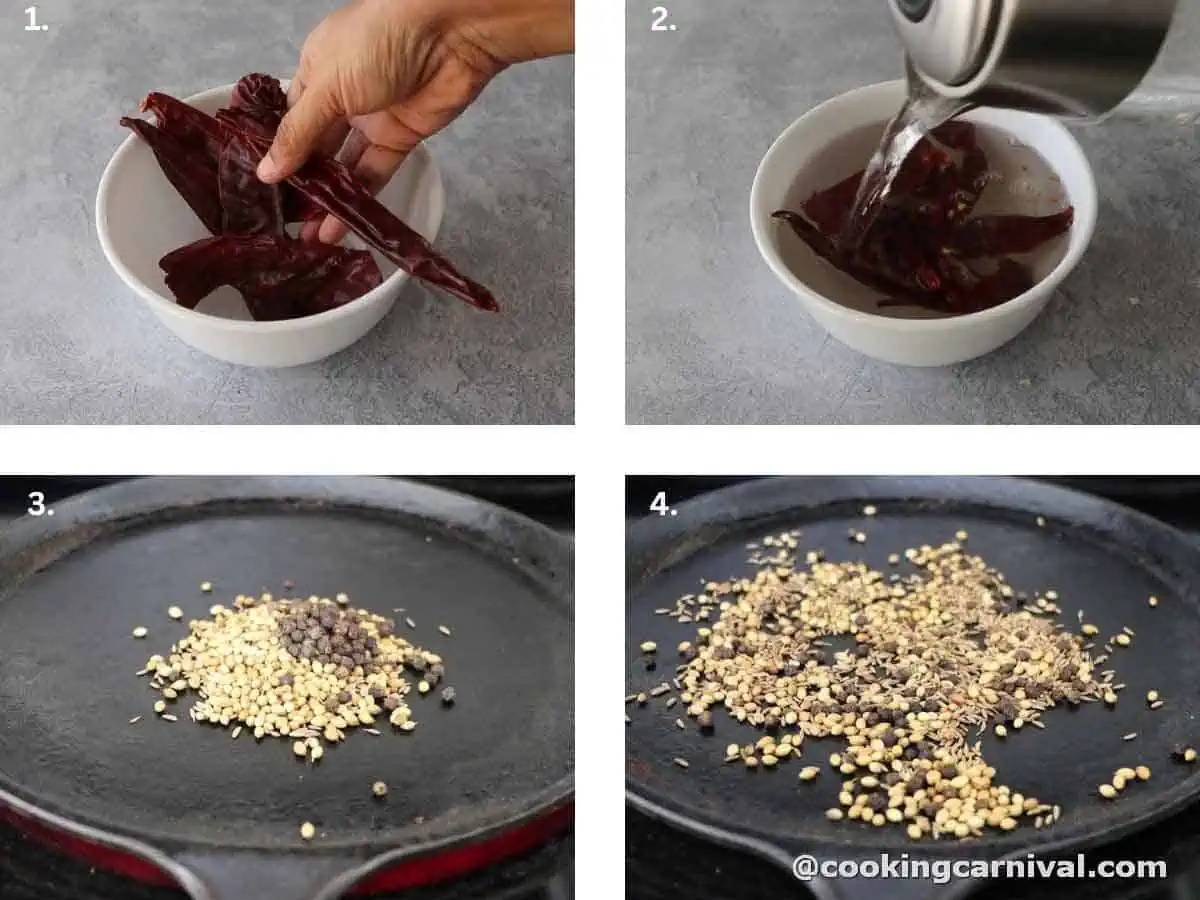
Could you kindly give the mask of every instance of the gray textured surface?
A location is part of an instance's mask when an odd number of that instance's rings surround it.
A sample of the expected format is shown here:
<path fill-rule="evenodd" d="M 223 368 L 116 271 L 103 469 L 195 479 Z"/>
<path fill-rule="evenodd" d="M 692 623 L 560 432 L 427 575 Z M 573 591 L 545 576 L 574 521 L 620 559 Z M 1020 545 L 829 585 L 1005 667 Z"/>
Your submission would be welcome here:
<path fill-rule="evenodd" d="M 127 134 L 116 122 L 153 89 L 185 96 L 259 70 L 290 76 L 305 35 L 336 4 L 311 0 L 281 4 L 210 0 L 189 4 L 144 0 L 97 4 L 74 0 L 48 0 L 38 8 L 48 33 L 25 33 L 19 7 L 11 6 L 0 29 L 0 56 L 7 70 L 0 102 L 0 424 L 58 424 L 567 423 L 573 421 L 573 63 L 569 57 L 520 66 L 501 75 L 462 118 L 430 143 L 447 183 L 447 209 L 438 244 L 466 272 L 492 287 L 505 310 L 499 317 L 476 311 L 459 301 L 409 285 L 391 315 L 362 342 L 318 365 L 275 372 L 234 367 L 211 359 L 177 340 L 108 267 L 93 231 L 95 193 L 104 164 Z"/>
<path fill-rule="evenodd" d="M 627 353 L 628 417 L 632 423 L 1115 423 L 1195 423 L 1200 420 L 1200 253 L 1200 180 L 1196 174 L 1200 137 L 1194 128 L 1109 125 L 1077 131 L 1095 169 L 1102 200 L 1098 230 L 1087 256 L 1042 317 L 1013 343 L 984 359 L 944 370 L 913 370 L 873 362 L 834 341 L 796 306 L 759 257 L 748 226 L 748 193 L 760 158 L 783 129 L 813 105 L 845 90 L 899 76 L 902 61 L 885 12 L 874 0 L 814 3 L 766 0 L 754 4 L 668 3 L 677 31 L 651 33 L 650 3 L 627 3 L 628 141 Z"/>

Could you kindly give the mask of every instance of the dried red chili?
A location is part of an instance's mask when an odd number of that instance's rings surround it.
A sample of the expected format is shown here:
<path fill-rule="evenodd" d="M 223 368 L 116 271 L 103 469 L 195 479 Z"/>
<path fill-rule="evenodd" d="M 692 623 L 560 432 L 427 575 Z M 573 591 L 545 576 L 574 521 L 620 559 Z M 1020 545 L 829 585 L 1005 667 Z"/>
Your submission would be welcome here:
<path fill-rule="evenodd" d="M 145 141 L 154 154 L 163 173 L 211 233 L 219 234 L 222 228 L 223 214 L 219 193 L 216 164 L 204 154 L 195 152 L 177 136 L 140 119 L 127 117 L 121 119 L 121 124 L 131 129 Z"/>
<path fill-rule="evenodd" d="M 257 176 L 257 156 L 241 134 L 230 136 L 221 153 L 218 170 L 219 193 L 223 216 L 221 234 L 234 235 L 274 234 L 282 236 L 286 234 L 282 197 L 278 186 L 263 183 Z"/>
<path fill-rule="evenodd" d="M 203 240 L 170 254 L 160 262 L 178 302 L 191 308 L 220 285 L 230 284 L 240 289 L 254 318 L 288 318 L 320 312 L 354 299 L 381 282 L 379 270 L 368 252 L 308 245 L 287 236 L 285 225 L 332 213 L 371 246 L 409 273 L 483 309 L 499 309 L 488 289 L 461 274 L 421 236 L 383 206 L 334 159 L 314 159 L 280 186 L 261 184 L 255 173 L 287 109 L 287 98 L 276 78 L 255 73 L 240 80 L 233 93 L 230 106 L 212 117 L 166 94 L 150 93 L 140 107 L 155 116 L 156 124 L 127 117 L 120 121 L 148 142 L 165 174 L 213 235 L 226 240 Z"/>
<path fill-rule="evenodd" d="M 839 246 L 864 174 L 859 172 L 812 196 L 802 206 L 802 212 L 779 210 L 773 216 L 785 222 L 814 252 L 865 285 L 886 295 L 880 306 L 915 305 L 950 314 L 964 314 L 994 307 L 1029 290 L 1035 282 L 1028 267 L 1008 256 L 1028 253 L 1068 231 L 1073 221 L 1073 207 L 1048 216 L 989 215 L 970 218 L 993 176 L 973 124 L 956 120 L 941 126 L 918 144 L 899 171 L 888 198 L 858 246 L 851 251 Z"/>
<path fill-rule="evenodd" d="M 281 235 L 256 234 L 252 235 L 225 235 L 203 239 L 172 252 L 160 261 L 166 282 L 179 304 L 191 309 L 219 287 L 230 285 L 241 292 L 254 318 L 262 320 L 277 320 L 312 315 L 342 305 L 374 288 L 383 280 L 378 267 L 368 251 L 298 241 Z"/>

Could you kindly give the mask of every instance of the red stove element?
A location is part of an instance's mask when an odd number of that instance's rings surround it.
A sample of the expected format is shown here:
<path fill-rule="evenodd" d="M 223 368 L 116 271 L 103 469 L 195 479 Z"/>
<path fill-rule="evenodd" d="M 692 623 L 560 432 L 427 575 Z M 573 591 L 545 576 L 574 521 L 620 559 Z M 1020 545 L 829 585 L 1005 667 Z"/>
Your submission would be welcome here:
<path fill-rule="evenodd" d="M 486 840 L 400 863 L 370 876 L 351 891 L 353 896 L 373 896 L 443 882 L 513 858 L 547 843 L 568 831 L 573 824 L 574 812 L 573 803 L 551 811 L 540 818 Z M 178 887 L 176 880 L 156 865 L 126 851 L 106 846 L 51 827 L 7 807 L 0 806 L 0 819 L 8 822 L 28 837 L 54 847 L 75 858 L 117 874 L 154 886 Z"/>

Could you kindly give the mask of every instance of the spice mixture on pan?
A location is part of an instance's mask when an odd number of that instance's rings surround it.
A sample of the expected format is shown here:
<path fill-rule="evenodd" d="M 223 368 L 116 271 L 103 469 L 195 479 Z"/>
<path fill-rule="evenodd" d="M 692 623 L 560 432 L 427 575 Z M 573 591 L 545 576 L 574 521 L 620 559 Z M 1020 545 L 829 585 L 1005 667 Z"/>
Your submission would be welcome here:
<path fill-rule="evenodd" d="M 637 707 L 656 701 L 683 708 L 703 733 L 714 731 L 714 707 L 765 732 L 755 743 L 726 745 L 724 762 L 751 770 L 777 767 L 803 755 L 805 738 L 843 737 L 845 749 L 828 757 L 828 765 L 842 778 L 839 805 L 826 811 L 827 818 L 903 827 L 911 839 L 979 837 L 989 829 L 1010 831 L 1025 823 L 1040 828 L 1058 821 L 1060 807 L 998 782 L 977 737 L 990 727 L 1000 739 L 1023 727 L 1042 727 L 1041 713 L 1060 703 L 1117 702 L 1121 688 L 1113 670 L 1099 668 L 1134 636 L 1126 630 L 1110 639 L 1094 658 L 1095 640 L 1070 633 L 1055 619 L 1061 612 L 1054 590 L 1031 598 L 1012 589 L 1001 573 L 965 550 L 966 532 L 947 544 L 907 549 L 903 555 L 918 571 L 910 575 L 874 571 L 861 562 L 827 562 L 819 551 L 798 560 L 798 532 L 788 532 L 751 545 L 755 576 L 706 584 L 704 591 L 655 612 L 698 626 L 695 638 L 677 646 L 682 661 L 673 680 L 625 699 Z M 1097 792 L 1109 799 L 1151 776 L 1148 767 L 1121 769 Z M 648 640 L 639 647 L 648 669 L 654 669 L 659 647 Z M 853 649 L 834 653 L 826 637 L 853 636 Z M 817 780 L 824 767 L 804 764 L 797 776 L 802 783 Z M 1195 761 L 1196 752 L 1177 748 L 1178 761 Z M 1146 700 L 1151 709 L 1162 702 L 1154 691 Z M 902 554 L 891 554 L 889 565 L 900 565 Z M 689 760 L 676 757 L 675 764 L 687 769 Z"/>
<path fill-rule="evenodd" d="M 141 672 L 162 695 L 153 708 L 160 718 L 175 720 L 168 706 L 192 691 L 199 697 L 188 713 L 193 722 L 232 726 L 235 739 L 244 727 L 260 740 L 267 736 L 292 739 L 295 756 L 316 761 L 323 757 L 325 744 L 343 740 L 350 729 L 360 727 L 372 734 L 380 733 L 370 726 L 384 716 L 393 728 L 408 732 L 418 727 L 406 699 L 413 688 L 406 674 L 417 679 L 416 689 L 421 695 L 436 690 L 446 675 L 442 657 L 397 636 L 393 620 L 349 606 L 349 598 L 276 599 L 265 592 L 259 597 L 239 595 L 231 608 L 213 605 L 207 618 L 191 621 L 188 636 L 176 643 L 166 655 L 152 655 Z M 454 688 L 442 690 L 442 704 L 449 707 L 455 700 Z"/>

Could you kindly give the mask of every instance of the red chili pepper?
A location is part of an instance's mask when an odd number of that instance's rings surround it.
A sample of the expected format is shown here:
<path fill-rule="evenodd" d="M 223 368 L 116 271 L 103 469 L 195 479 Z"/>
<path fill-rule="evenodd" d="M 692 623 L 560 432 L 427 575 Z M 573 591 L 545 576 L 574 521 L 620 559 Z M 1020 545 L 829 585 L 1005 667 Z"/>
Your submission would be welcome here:
<path fill-rule="evenodd" d="M 125 117 L 120 120 L 122 125 L 131 129 L 148 145 L 155 156 L 164 175 L 201 221 L 211 234 L 221 234 L 223 214 L 219 193 L 216 161 L 204 154 L 195 152 L 178 137 L 141 119 Z"/>
<path fill-rule="evenodd" d="M 847 259 L 837 251 L 832 240 L 817 229 L 800 214 L 786 210 L 774 212 L 773 217 L 787 223 L 799 237 L 803 240 L 820 256 L 868 287 L 889 296 L 907 296 L 908 286 L 880 274 L 864 265 L 859 261 Z"/>
<path fill-rule="evenodd" d="M 981 216 L 965 223 L 955 232 L 952 245 L 955 252 L 968 259 L 990 256 L 1028 253 L 1045 243 L 1067 232 L 1073 223 L 1074 208 L 1069 207 L 1058 213 L 1041 217 L 1014 215 Z"/>
<path fill-rule="evenodd" d="M 288 244 L 299 243 L 283 235 L 283 223 L 310 220 L 325 213 L 332 214 L 403 270 L 484 310 L 499 309 L 490 290 L 461 274 L 419 234 L 382 205 L 339 161 L 315 157 L 281 186 L 271 187 L 259 183 L 255 174 L 256 165 L 266 153 L 286 109 L 286 98 L 277 80 L 258 74 L 245 77 L 234 91 L 231 107 L 212 117 L 166 94 L 150 93 L 141 108 L 155 115 L 157 127 L 138 119 L 121 120 L 149 143 L 165 174 L 213 235 L 281 235 L 272 252 L 290 287 L 261 287 L 274 302 L 306 285 L 317 291 L 313 303 L 321 307 L 342 293 L 328 288 L 327 281 L 340 272 L 358 286 L 365 283 L 365 269 L 330 266 L 327 257 L 321 257 L 324 275 L 315 282 L 297 280 L 296 261 L 308 258 Z M 204 252 L 216 252 L 215 245 L 206 245 Z"/>
<path fill-rule="evenodd" d="M 826 235 L 837 235 L 841 233 L 855 201 L 864 173 L 861 169 L 832 187 L 814 194 L 802 206 L 803 211 L 810 221 Z"/>
<path fill-rule="evenodd" d="M 255 235 L 226 235 L 203 239 L 174 251 L 160 261 L 167 285 L 182 306 L 193 309 L 207 296 L 222 286 L 231 285 L 242 293 L 254 318 L 260 320 L 288 319 L 322 312 L 355 299 L 381 283 L 382 276 L 369 251 L 302 242 L 280 235 L 259 234 Z"/>

